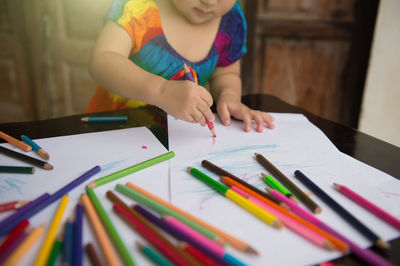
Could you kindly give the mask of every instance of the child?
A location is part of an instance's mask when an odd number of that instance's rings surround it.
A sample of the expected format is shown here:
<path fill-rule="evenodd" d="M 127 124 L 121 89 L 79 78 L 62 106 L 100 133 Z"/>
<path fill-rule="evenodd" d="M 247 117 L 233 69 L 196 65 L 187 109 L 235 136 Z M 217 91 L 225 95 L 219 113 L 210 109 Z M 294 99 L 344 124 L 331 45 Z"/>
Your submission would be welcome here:
<path fill-rule="evenodd" d="M 242 10 L 237 0 L 114 0 L 107 22 L 99 36 L 94 49 L 90 69 L 90 73 L 99 85 L 86 111 L 95 112 L 135 107 L 147 104 L 155 105 L 176 118 L 205 126 L 207 120 L 213 122 L 215 117 L 210 108 L 215 100 L 218 113 L 224 125 L 228 126 L 231 122 L 231 116 L 244 122 L 244 128 L 247 132 L 251 130 L 252 121 L 256 121 L 256 131 L 262 132 L 265 124 L 268 128 L 273 128 L 273 117 L 267 113 L 250 109 L 241 102 L 240 58 L 245 54 L 246 24 Z M 184 81 L 183 62 L 187 65 L 198 83 Z M 210 93 L 204 86 L 209 83 Z"/>

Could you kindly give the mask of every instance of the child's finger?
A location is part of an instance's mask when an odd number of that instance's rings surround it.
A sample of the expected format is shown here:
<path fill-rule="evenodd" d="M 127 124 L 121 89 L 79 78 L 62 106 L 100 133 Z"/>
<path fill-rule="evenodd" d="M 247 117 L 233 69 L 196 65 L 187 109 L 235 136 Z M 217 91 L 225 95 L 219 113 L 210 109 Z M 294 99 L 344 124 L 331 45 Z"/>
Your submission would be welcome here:
<path fill-rule="evenodd" d="M 247 132 L 250 132 L 251 128 L 252 120 L 251 121 L 251 116 L 246 112 L 247 113 L 243 113 L 243 121 L 245 126 L 244 130 Z"/>
<path fill-rule="evenodd" d="M 273 116 L 268 113 L 263 113 L 265 114 L 264 116 L 264 120 L 267 125 L 267 127 L 271 129 L 275 128 L 274 121 L 275 120 Z"/>
<path fill-rule="evenodd" d="M 229 126 L 231 122 L 230 114 L 228 108 L 226 104 L 221 104 L 217 106 L 217 111 L 220 117 L 222 122 L 225 126 Z"/>
<path fill-rule="evenodd" d="M 256 131 L 259 132 L 263 132 L 264 124 L 264 120 L 262 116 L 263 115 L 257 115 L 257 113 L 254 117 L 254 119 L 256 123 Z"/>
<path fill-rule="evenodd" d="M 211 110 L 209 106 L 200 104 L 197 108 L 201 113 L 204 118 L 204 123 L 206 119 L 211 122 L 213 122 L 215 119 L 215 117 Z"/>

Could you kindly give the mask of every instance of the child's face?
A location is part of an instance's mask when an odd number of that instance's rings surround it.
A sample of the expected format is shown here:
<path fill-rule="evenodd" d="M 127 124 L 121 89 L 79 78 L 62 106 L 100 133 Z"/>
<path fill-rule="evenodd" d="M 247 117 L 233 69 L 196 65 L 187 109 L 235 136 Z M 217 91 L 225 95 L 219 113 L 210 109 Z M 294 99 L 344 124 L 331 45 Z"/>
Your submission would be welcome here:
<path fill-rule="evenodd" d="M 171 0 L 175 7 L 190 23 L 195 24 L 201 24 L 222 16 L 231 10 L 236 1 L 237 0 Z"/>

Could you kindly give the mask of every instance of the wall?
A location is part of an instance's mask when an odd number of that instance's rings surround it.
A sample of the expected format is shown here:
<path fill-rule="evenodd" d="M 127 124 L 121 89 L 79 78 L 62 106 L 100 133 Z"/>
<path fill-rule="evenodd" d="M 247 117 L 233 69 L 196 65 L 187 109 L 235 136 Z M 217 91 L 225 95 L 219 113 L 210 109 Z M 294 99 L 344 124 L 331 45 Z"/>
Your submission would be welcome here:
<path fill-rule="evenodd" d="M 399 17 L 400 11 L 400 1 L 396 0 L 381 0 L 379 10 L 371 54 L 369 67 L 364 94 L 359 126 L 359 130 L 380 139 L 400 147 L 400 63 L 400 21 Z"/>

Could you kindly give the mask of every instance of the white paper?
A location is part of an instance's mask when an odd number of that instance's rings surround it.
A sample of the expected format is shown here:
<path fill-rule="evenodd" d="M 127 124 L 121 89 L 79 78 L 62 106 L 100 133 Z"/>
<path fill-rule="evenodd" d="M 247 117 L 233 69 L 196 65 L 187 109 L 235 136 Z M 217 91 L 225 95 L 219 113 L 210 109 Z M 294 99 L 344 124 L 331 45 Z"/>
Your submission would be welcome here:
<path fill-rule="evenodd" d="M 219 177 L 201 166 L 201 160 L 207 160 L 262 190 L 267 186 L 260 178 L 260 172 L 269 173 L 255 160 L 254 152 L 262 154 L 304 191 L 309 192 L 294 176 L 294 170 L 300 170 L 337 201 L 344 206 L 378 235 L 386 240 L 399 237 L 399 231 L 388 225 L 332 188 L 333 182 L 343 184 L 363 195 L 400 219 L 400 181 L 380 171 L 358 161 L 340 152 L 321 131 L 300 114 L 279 114 L 274 114 L 276 128 L 272 130 L 265 129 L 263 133 L 253 132 L 244 133 L 242 122 L 233 121 L 231 126 L 225 127 L 218 121 L 214 122 L 217 137 L 214 141 L 208 128 L 178 120 L 168 115 L 169 149 L 175 152 L 176 157 L 170 161 L 171 183 L 171 202 L 185 210 L 245 241 L 262 253 L 258 258 L 229 249 L 229 252 L 249 265 L 306 265 L 319 263 L 339 257 L 340 253 L 326 251 L 314 245 L 288 229 L 280 230 L 274 229 L 195 178 L 187 172 L 187 167 L 194 167 L 219 181 Z M 312 199 L 322 207 L 323 211 L 317 217 L 364 248 L 372 244 L 343 220 L 317 197 L 312 195 Z"/>
<path fill-rule="evenodd" d="M 95 175 L 69 193 L 69 202 L 63 217 L 63 221 L 58 232 L 63 229 L 66 219 L 75 217 L 75 207 L 82 193 L 86 193 L 85 186 L 99 178 L 168 152 L 166 149 L 146 127 L 141 127 L 75 135 L 41 139 L 35 139 L 36 143 L 48 152 L 51 158 L 49 162 L 55 167 L 50 171 L 37 168 L 33 175 L 0 174 L 0 202 L 8 202 L 16 200 L 31 200 L 46 192 L 52 194 L 85 172 L 97 165 L 101 166 L 101 172 Z M 168 178 L 168 161 L 164 161 L 106 184 L 94 189 L 97 196 L 110 217 L 127 248 L 132 252 L 132 256 L 139 265 L 145 264 L 148 260 L 137 252 L 134 242 L 142 238 L 123 222 L 112 210 L 112 203 L 106 197 L 106 191 L 111 190 L 129 205 L 132 201 L 114 190 L 116 184 L 124 184 L 129 181 L 167 200 L 169 195 Z M 44 222 L 47 224 L 46 231 L 35 245 L 23 259 L 20 265 L 33 265 L 40 248 L 60 201 L 58 200 L 31 218 L 29 223 L 33 226 L 37 226 Z M 87 218 L 84 213 L 83 246 L 89 242 L 93 244 L 101 257 L 100 250 Z M 0 165 L 25 165 L 27 164 L 0 154 Z M 1 146 L 21 152 L 7 143 Z M 41 159 L 32 150 L 27 155 Z M 11 213 L 2 213 L 0 219 L 7 217 Z M 84 251 L 85 264 L 90 265 Z"/>

